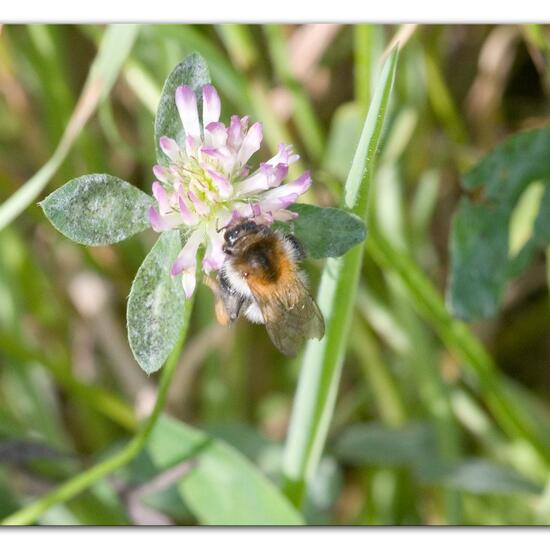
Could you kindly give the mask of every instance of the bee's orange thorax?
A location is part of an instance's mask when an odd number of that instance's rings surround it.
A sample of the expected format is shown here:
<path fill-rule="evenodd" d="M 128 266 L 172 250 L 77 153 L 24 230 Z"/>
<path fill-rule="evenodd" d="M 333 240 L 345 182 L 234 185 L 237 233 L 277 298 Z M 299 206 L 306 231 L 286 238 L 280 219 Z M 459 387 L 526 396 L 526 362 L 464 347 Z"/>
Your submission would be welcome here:
<path fill-rule="evenodd" d="M 285 287 L 293 282 L 297 276 L 295 262 L 289 257 L 288 253 L 278 239 L 269 247 L 269 266 L 263 269 L 252 269 L 248 272 L 247 283 L 255 294 L 264 295 L 268 295 L 278 291 L 277 289 Z"/>

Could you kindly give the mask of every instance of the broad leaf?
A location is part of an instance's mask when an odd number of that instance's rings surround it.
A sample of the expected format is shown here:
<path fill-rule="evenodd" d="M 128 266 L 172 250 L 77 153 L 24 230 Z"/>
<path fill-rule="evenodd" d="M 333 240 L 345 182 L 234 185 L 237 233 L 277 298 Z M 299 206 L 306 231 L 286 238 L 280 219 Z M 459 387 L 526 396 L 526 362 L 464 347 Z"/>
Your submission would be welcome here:
<path fill-rule="evenodd" d="M 211 525 L 296 525 L 303 524 L 303 519 L 272 482 L 267 479 L 252 463 L 231 446 L 169 417 L 161 417 L 149 439 L 147 449 L 156 467 L 164 470 L 186 460 L 191 460 L 192 469 L 178 482 L 178 488 L 186 504 L 201 523 Z"/>
<path fill-rule="evenodd" d="M 63 235 L 76 242 L 87 245 L 107 245 L 121 241 L 145 229 L 150 226 L 147 214 L 148 210 L 153 203 L 153 198 L 132 185 L 116 177 L 106 174 L 91 174 L 71 180 L 45 198 L 40 204 L 49 220 Z"/>
<path fill-rule="evenodd" d="M 545 247 L 550 241 L 550 186 L 546 183 L 539 210 L 534 222 L 531 236 L 515 256 L 510 257 L 509 227 L 516 205 L 529 185 L 542 181 L 547 182 L 550 177 L 550 129 L 540 129 L 514 135 L 498 146 L 464 177 L 463 187 L 471 193 L 471 198 L 463 198 L 455 215 L 450 239 L 451 269 L 448 292 L 448 299 L 453 312 L 459 317 L 470 319 L 489 317 L 496 314 L 508 280 L 526 268 L 536 250 Z"/>
<path fill-rule="evenodd" d="M 475 494 L 514 494 L 518 493 L 541 494 L 542 487 L 532 482 L 510 468 L 482 459 L 469 459 L 450 467 L 433 471 L 425 470 L 422 476 L 423 483 L 441 485 Z"/>
<path fill-rule="evenodd" d="M 163 136 L 171 137 L 183 145 L 185 135 L 175 102 L 175 93 L 178 86 L 187 85 L 193 89 L 197 97 L 200 118 L 201 114 L 202 98 L 201 87 L 210 82 L 208 67 L 204 59 L 197 53 L 192 53 L 182 62 L 175 67 L 166 80 L 164 84 L 156 114 L 154 132 L 157 161 L 164 165 L 168 160 L 160 148 L 159 139 Z"/>
<path fill-rule="evenodd" d="M 170 268 L 182 246 L 179 232 L 175 230 L 162 233 L 140 267 L 133 282 L 128 302 L 127 311 L 128 339 L 134 356 L 142 369 L 149 374 L 160 369 L 177 342 L 184 318 L 183 309 L 185 298 L 180 279 L 171 275 Z"/>
<path fill-rule="evenodd" d="M 294 234 L 305 247 L 308 255 L 314 258 L 337 257 L 341 256 L 354 246 L 362 242 L 366 236 L 366 231 L 364 223 L 358 216 L 337 208 L 324 208 L 312 205 L 302 204 L 294 204 L 289 209 L 298 213 L 299 217 L 291 222 L 280 225 L 284 231 L 288 231 Z"/>
<path fill-rule="evenodd" d="M 437 446 L 434 432 L 428 424 L 416 424 L 397 429 L 388 428 L 376 423 L 352 425 L 336 441 L 334 451 L 337 457 L 345 463 L 357 465 L 369 464 L 383 466 L 411 466 L 415 467 L 427 461 L 431 463 L 437 454 Z"/>

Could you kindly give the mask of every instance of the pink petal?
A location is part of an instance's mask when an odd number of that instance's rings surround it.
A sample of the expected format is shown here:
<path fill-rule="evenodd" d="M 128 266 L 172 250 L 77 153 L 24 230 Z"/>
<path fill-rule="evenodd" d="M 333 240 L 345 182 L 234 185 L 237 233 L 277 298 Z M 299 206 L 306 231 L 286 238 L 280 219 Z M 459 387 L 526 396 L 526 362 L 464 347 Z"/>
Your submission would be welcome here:
<path fill-rule="evenodd" d="M 198 220 L 197 216 L 190 211 L 185 203 L 184 199 L 180 194 L 178 198 L 178 203 L 182 219 L 188 225 L 194 225 Z"/>
<path fill-rule="evenodd" d="M 211 168 L 207 168 L 207 171 L 216 185 L 222 198 L 228 198 L 232 194 L 233 190 L 227 178 L 226 178 L 221 174 L 215 170 Z"/>
<path fill-rule="evenodd" d="M 219 119 L 221 111 L 221 104 L 220 99 L 216 90 L 212 85 L 209 84 L 202 87 L 203 98 L 203 126 L 205 127 L 213 122 L 217 122 Z"/>
<path fill-rule="evenodd" d="M 238 153 L 237 158 L 239 164 L 244 165 L 255 152 L 259 150 L 263 137 L 262 124 L 257 122 L 251 127 L 244 138 Z"/>
<path fill-rule="evenodd" d="M 185 148 L 187 156 L 189 157 L 193 156 L 196 151 L 198 143 L 198 140 L 195 140 L 192 136 L 188 135 L 185 140 Z"/>
<path fill-rule="evenodd" d="M 271 225 L 272 224 L 274 220 L 273 215 L 269 212 L 264 212 L 259 216 L 255 217 L 254 220 L 259 224 Z"/>
<path fill-rule="evenodd" d="M 270 164 L 275 165 L 280 163 L 287 164 L 291 164 L 299 159 L 299 155 L 292 154 L 292 145 L 286 145 L 281 143 L 278 148 L 278 153 L 267 162 Z"/>
<path fill-rule="evenodd" d="M 192 203 L 197 213 L 202 216 L 208 214 L 209 210 L 208 206 L 203 202 L 191 191 L 189 191 L 188 196 Z"/>
<path fill-rule="evenodd" d="M 174 262 L 171 269 L 171 274 L 175 276 L 185 270 L 195 269 L 196 263 L 196 257 L 198 248 L 202 241 L 202 234 L 198 231 L 194 231 L 190 236 Z"/>
<path fill-rule="evenodd" d="M 231 218 L 229 223 L 233 224 L 240 220 L 244 218 L 250 218 L 254 216 L 254 213 L 250 204 L 246 203 L 235 203 L 231 214 Z"/>
<path fill-rule="evenodd" d="M 159 140 L 159 144 L 161 149 L 164 153 L 166 155 L 173 161 L 179 160 L 180 149 L 176 141 L 166 136 L 162 136 Z"/>
<path fill-rule="evenodd" d="M 245 194 L 265 190 L 278 186 L 288 173 L 288 165 L 282 163 L 278 164 L 274 167 L 267 163 L 262 163 L 258 171 L 248 178 L 242 181 L 239 186 L 239 194 Z"/>
<path fill-rule="evenodd" d="M 293 194 L 289 194 L 279 198 L 277 207 L 273 210 L 284 209 L 285 209 L 292 204 L 295 203 L 299 196 L 298 194 L 294 193 Z"/>
<path fill-rule="evenodd" d="M 269 187 L 275 187 L 279 185 L 282 181 L 288 174 L 288 165 L 283 163 L 278 163 L 273 170 L 272 177 L 269 182 Z"/>
<path fill-rule="evenodd" d="M 176 90 L 175 98 L 177 107 L 186 135 L 191 136 L 200 140 L 200 131 L 198 114 L 196 97 L 192 89 L 188 86 L 179 86 Z"/>
<path fill-rule="evenodd" d="M 216 148 L 222 147 L 226 145 L 228 135 L 228 131 L 222 123 L 218 122 L 212 122 L 205 126 L 205 143 L 209 146 Z"/>
<path fill-rule="evenodd" d="M 182 225 L 183 221 L 181 215 L 175 212 L 170 214 L 164 215 L 159 214 L 155 207 L 151 207 L 148 213 L 150 222 L 152 227 L 155 232 L 160 232 L 173 229 L 178 227 Z"/>
<path fill-rule="evenodd" d="M 257 203 L 253 203 L 250 205 L 254 217 L 260 216 L 262 212 L 262 210 L 259 204 Z"/>
<path fill-rule="evenodd" d="M 169 213 L 171 209 L 170 206 L 168 196 L 163 186 L 156 180 L 152 185 L 152 192 L 159 205 L 159 210 L 161 214 L 165 214 Z"/>
<path fill-rule="evenodd" d="M 171 175 L 170 171 L 166 168 L 158 164 L 153 166 L 152 171 L 155 176 L 160 182 L 168 184 L 171 180 Z"/>
<path fill-rule="evenodd" d="M 263 165 L 261 165 L 260 170 L 256 171 L 253 175 L 242 181 L 238 186 L 238 194 L 242 194 L 253 193 L 259 191 L 266 190 L 269 188 L 268 175 L 264 169 L 262 169 Z"/>
<path fill-rule="evenodd" d="M 290 221 L 295 219 L 299 216 L 298 213 L 287 210 L 281 209 L 274 212 L 273 213 L 273 219 L 279 221 Z"/>
<path fill-rule="evenodd" d="M 213 271 L 218 271 L 221 267 L 225 259 L 225 255 L 222 248 L 224 240 L 221 232 L 217 232 L 214 226 L 211 226 L 208 231 L 208 240 L 209 238 L 207 249 L 202 263 L 203 269 L 207 274 Z"/>
<path fill-rule="evenodd" d="M 306 171 L 298 178 L 292 182 L 275 188 L 263 194 L 262 200 L 268 200 L 283 197 L 292 194 L 296 194 L 301 195 L 311 186 L 311 179 L 309 171 Z"/>
<path fill-rule="evenodd" d="M 235 115 L 231 117 L 230 126 L 228 130 L 228 145 L 234 152 L 238 152 L 239 148 L 240 148 L 244 138 L 244 134 L 248 126 L 248 117 L 246 116 L 241 119 Z"/>
<path fill-rule="evenodd" d="M 161 232 L 167 230 L 168 228 L 157 210 L 153 205 L 148 211 L 149 219 L 152 227 L 155 232 Z"/>

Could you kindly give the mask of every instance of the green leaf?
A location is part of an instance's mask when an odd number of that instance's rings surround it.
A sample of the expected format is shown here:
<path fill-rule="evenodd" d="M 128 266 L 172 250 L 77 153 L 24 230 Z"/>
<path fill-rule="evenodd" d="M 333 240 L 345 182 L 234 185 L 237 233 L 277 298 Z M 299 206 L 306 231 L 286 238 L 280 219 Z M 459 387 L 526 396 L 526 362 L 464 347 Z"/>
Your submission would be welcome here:
<path fill-rule="evenodd" d="M 392 429 L 377 423 L 352 425 L 336 440 L 334 447 L 334 453 L 342 461 L 347 464 L 360 465 L 370 464 L 384 466 L 414 466 L 428 461 L 433 462 L 431 458 L 437 456 L 437 443 L 433 429 L 427 424 L 412 424 L 399 429 Z"/>
<path fill-rule="evenodd" d="M 178 482 L 178 488 L 186 504 L 202 524 L 215 525 L 298 525 L 303 524 L 303 519 L 272 482 L 267 479 L 252 463 L 232 447 L 176 420 L 166 417 L 161 417 L 150 437 L 147 448 L 155 466 L 166 469 L 186 460 L 192 460 L 192 469 Z"/>
<path fill-rule="evenodd" d="M 354 246 L 362 242 L 366 236 L 366 230 L 363 221 L 356 215 L 337 208 L 326 208 L 305 204 L 294 204 L 288 209 L 299 214 L 298 218 L 288 223 L 277 225 L 282 227 L 283 231 L 290 232 L 296 236 L 305 247 L 309 256 L 316 259 L 341 256 Z"/>
<path fill-rule="evenodd" d="M 51 223 L 64 235 L 75 242 L 92 246 L 112 244 L 123 240 L 145 229 L 150 226 L 147 214 L 149 208 L 154 203 L 153 198 L 127 182 L 107 174 L 91 174 L 71 180 L 45 198 L 40 204 Z"/>
<path fill-rule="evenodd" d="M 472 193 L 472 198 L 463 197 L 454 217 L 450 240 L 451 272 L 448 287 L 448 302 L 454 313 L 464 319 L 486 318 L 495 315 L 498 310 L 508 280 L 526 268 L 537 249 L 546 247 L 550 241 L 550 187 L 548 183 L 550 176 L 550 129 L 539 129 L 516 134 L 499 145 L 465 176 L 463 182 L 464 188 Z M 531 236 L 515 256 L 509 257 L 509 228 L 516 205 L 527 187 L 540 181 L 546 184 L 538 214 L 535 220 Z"/>
<path fill-rule="evenodd" d="M 452 466 L 439 470 L 424 471 L 422 477 L 423 483 L 442 485 L 475 494 L 515 494 L 519 493 L 538 494 L 542 493 L 542 487 L 529 480 L 510 468 L 502 466 L 490 461 L 481 459 L 469 459 Z"/>
<path fill-rule="evenodd" d="M 160 369 L 177 342 L 184 321 L 183 310 L 185 295 L 179 279 L 171 275 L 170 269 L 182 246 L 179 232 L 175 230 L 162 233 L 140 267 L 133 282 L 127 306 L 127 319 L 129 343 L 135 358 L 142 369 L 149 374 Z"/>
<path fill-rule="evenodd" d="M 337 458 L 344 463 L 358 466 L 362 465 L 393 466 L 407 466 L 411 468 L 416 478 L 423 483 L 429 485 L 441 485 L 451 488 L 478 494 L 540 493 L 542 488 L 511 469 L 486 460 L 468 459 L 452 464 L 446 464 L 440 455 L 435 432 L 428 423 L 411 424 L 399 429 L 391 429 L 374 422 L 367 424 L 360 424 L 349 427 L 334 443 L 334 452 Z"/>
<path fill-rule="evenodd" d="M 175 93 L 178 86 L 187 85 L 193 89 L 197 97 L 197 102 L 199 110 L 199 118 L 201 114 L 202 98 L 201 88 L 210 82 L 208 67 L 202 56 L 197 53 L 193 53 L 186 57 L 184 61 L 177 65 L 167 78 L 163 87 L 156 114 L 154 132 L 157 161 L 162 164 L 166 164 L 167 158 L 160 148 L 159 139 L 163 136 L 171 137 L 183 145 L 185 134 L 175 102 Z"/>

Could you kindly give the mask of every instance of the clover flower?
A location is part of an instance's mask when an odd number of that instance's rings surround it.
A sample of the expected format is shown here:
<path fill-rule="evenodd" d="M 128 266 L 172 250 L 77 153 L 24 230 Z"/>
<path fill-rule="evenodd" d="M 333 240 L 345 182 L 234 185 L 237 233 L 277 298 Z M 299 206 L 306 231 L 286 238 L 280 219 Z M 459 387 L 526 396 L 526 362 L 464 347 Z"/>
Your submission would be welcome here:
<path fill-rule="evenodd" d="M 312 184 L 308 171 L 294 181 L 283 184 L 283 180 L 287 177 L 289 166 L 299 158 L 289 145 L 281 144 L 276 155 L 253 171 L 247 162 L 260 148 L 263 137 L 262 125 L 257 122 L 249 126 L 249 117 L 232 116 L 228 127 L 219 121 L 221 109 L 220 97 L 212 84 L 202 87 L 202 128 L 199 120 L 196 96 L 189 86 L 177 87 L 175 101 L 185 133 L 183 145 L 166 136 L 160 138 L 160 147 L 170 161 L 167 166 L 155 165 L 153 170 L 156 180 L 151 188 L 158 205 L 149 209 L 149 218 L 153 229 L 158 232 L 180 228 L 186 232 L 187 240 L 172 266 L 171 275 L 181 275 L 183 287 L 187 298 L 193 294 L 195 287 L 196 259 L 199 246 L 206 245 L 201 269 L 207 274 L 219 270 L 224 260 L 222 228 L 241 219 L 253 219 L 256 223 L 269 224 L 276 220 L 289 221 L 298 215 L 286 209 Z"/>

